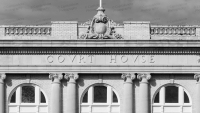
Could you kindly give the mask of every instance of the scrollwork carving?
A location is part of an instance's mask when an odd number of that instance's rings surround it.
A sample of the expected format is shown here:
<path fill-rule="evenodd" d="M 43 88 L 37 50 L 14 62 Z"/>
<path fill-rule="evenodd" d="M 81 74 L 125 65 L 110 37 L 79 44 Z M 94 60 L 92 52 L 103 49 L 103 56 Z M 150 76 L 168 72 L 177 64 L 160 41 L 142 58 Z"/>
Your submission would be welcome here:
<path fill-rule="evenodd" d="M 80 77 L 79 76 L 77 73 L 65 73 L 64 78 L 67 80 L 72 80 L 70 79 L 76 80 Z"/>
<path fill-rule="evenodd" d="M 137 77 L 139 80 L 143 80 L 143 79 L 147 80 L 147 81 L 151 79 L 151 75 L 148 73 L 138 73 Z"/>
<path fill-rule="evenodd" d="M 49 77 L 52 81 L 53 82 L 60 82 L 61 79 L 63 79 L 63 77 L 62 73 L 51 73 L 50 72 Z"/>
<path fill-rule="evenodd" d="M 0 73 L 0 79 L 4 80 L 5 78 L 6 80 L 6 74 L 4 73 Z"/>
<path fill-rule="evenodd" d="M 134 73 L 122 73 L 121 78 L 125 80 L 125 79 L 130 78 L 132 80 L 134 80 L 136 77 Z"/>
<path fill-rule="evenodd" d="M 119 26 L 119 24 L 117 24 L 108 18 L 107 15 L 104 14 L 105 9 L 101 7 L 100 7 L 96 10 L 98 11 L 96 15 L 93 18 L 93 19 L 81 25 L 88 26 L 87 31 L 87 32 L 80 35 L 79 38 L 80 39 L 122 39 L 122 36 L 120 34 L 116 33 L 115 28 L 115 26 Z"/>
<path fill-rule="evenodd" d="M 194 76 L 194 80 L 195 79 L 198 81 L 196 82 L 200 82 L 199 80 L 200 78 L 200 73 L 196 73 Z"/>

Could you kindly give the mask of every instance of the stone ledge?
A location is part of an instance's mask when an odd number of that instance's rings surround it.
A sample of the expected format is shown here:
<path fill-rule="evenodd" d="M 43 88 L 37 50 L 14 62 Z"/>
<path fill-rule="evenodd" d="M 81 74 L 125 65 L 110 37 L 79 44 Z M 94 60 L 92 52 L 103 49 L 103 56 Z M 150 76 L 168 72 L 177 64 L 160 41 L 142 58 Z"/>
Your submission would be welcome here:
<path fill-rule="evenodd" d="M 34 65 L 36 66 L 0 66 L 0 72 L 7 73 L 61 73 L 65 72 L 72 73 L 136 73 L 134 72 L 141 73 L 180 73 L 200 73 L 199 66 L 143 66 L 126 66 L 81 66 L 83 65 L 75 66 L 52 66 L 40 66 Z"/>
<path fill-rule="evenodd" d="M 78 24 L 78 21 L 51 21 L 52 24 Z"/>
<path fill-rule="evenodd" d="M 200 40 L 161 40 L 1 40 L 0 43 L 0 47 L 200 47 Z"/>
<path fill-rule="evenodd" d="M 122 23 L 127 24 L 150 24 L 150 21 L 125 21 Z"/>

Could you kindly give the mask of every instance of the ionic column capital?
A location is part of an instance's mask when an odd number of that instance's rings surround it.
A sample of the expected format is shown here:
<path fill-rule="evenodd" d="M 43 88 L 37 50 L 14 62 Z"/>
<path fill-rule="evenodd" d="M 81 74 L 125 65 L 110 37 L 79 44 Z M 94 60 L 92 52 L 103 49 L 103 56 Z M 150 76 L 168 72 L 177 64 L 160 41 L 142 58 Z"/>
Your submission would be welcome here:
<path fill-rule="evenodd" d="M 199 82 L 200 74 L 200 73 L 195 73 L 194 75 L 194 79 L 196 79 L 199 84 L 200 80 Z"/>
<path fill-rule="evenodd" d="M 149 81 L 151 78 L 151 77 L 150 73 L 139 73 L 138 72 L 137 77 L 140 81 L 140 82 L 144 83 L 148 83 L 148 79 Z"/>
<path fill-rule="evenodd" d="M 128 83 L 132 83 L 132 79 L 133 80 L 136 78 L 135 73 L 122 73 L 121 78 L 124 79 L 125 82 Z"/>
<path fill-rule="evenodd" d="M 60 80 L 64 78 L 63 77 L 62 73 L 49 73 L 49 77 L 52 81 L 52 83 L 60 83 Z"/>
<path fill-rule="evenodd" d="M 69 80 L 69 83 L 76 83 L 76 81 L 79 77 L 78 73 L 65 73 L 64 78 L 67 80 Z"/>
<path fill-rule="evenodd" d="M 4 83 L 4 79 L 6 79 L 6 74 L 4 73 L 0 73 L 0 83 Z"/>

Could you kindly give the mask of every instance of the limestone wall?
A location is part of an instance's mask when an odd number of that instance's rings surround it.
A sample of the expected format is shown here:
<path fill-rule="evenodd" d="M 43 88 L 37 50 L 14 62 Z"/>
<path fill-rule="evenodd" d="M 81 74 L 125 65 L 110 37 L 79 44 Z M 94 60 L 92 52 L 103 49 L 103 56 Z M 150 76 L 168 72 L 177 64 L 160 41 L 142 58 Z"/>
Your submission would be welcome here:
<path fill-rule="evenodd" d="M 150 102 L 152 102 L 156 92 L 163 86 L 167 84 L 172 84 L 172 83 L 183 86 L 188 92 L 191 97 L 192 101 L 192 103 L 193 113 L 195 110 L 195 102 L 196 80 L 193 79 L 195 75 L 191 74 L 152 74 L 151 73 L 152 77 L 149 81 L 149 102 Z M 78 92 L 77 96 L 78 100 L 78 104 L 77 109 L 81 110 L 80 109 L 80 104 L 82 95 L 84 91 L 92 85 L 99 83 L 101 84 L 105 84 L 109 85 L 115 89 L 120 98 L 120 105 L 121 105 L 120 109 L 121 113 L 123 109 L 122 104 L 123 106 L 123 84 L 124 82 L 122 78 L 121 80 L 121 74 L 103 74 L 101 78 L 102 79 L 100 79 L 98 74 L 79 74 L 79 78 L 77 81 L 77 92 Z M 6 101 L 6 105 L 8 104 L 8 100 L 11 93 L 18 86 L 25 83 L 29 83 L 37 85 L 43 90 L 46 95 L 48 99 L 48 103 L 50 106 L 51 100 L 50 101 L 51 93 L 51 81 L 48 77 L 48 74 L 32 74 L 28 80 L 25 74 L 7 74 L 7 78 L 5 80 Z M 133 108 L 135 112 L 136 113 L 140 113 L 138 109 L 140 106 L 138 105 L 139 101 L 138 102 L 139 96 L 139 87 L 140 87 L 138 79 L 134 79 L 136 80 L 133 80 L 133 101 L 134 105 Z M 62 90 L 61 95 L 62 93 L 62 99 L 61 103 L 63 104 L 62 108 L 64 113 L 66 112 L 66 108 L 68 107 L 66 103 L 67 99 L 66 97 L 67 91 L 67 80 L 61 80 L 62 84 L 61 86 Z M 152 109 L 151 105 L 153 104 L 149 103 L 150 110 Z M 49 112 L 51 108 L 49 106 L 49 110 Z M 7 105 L 6 108 L 7 110 Z"/>

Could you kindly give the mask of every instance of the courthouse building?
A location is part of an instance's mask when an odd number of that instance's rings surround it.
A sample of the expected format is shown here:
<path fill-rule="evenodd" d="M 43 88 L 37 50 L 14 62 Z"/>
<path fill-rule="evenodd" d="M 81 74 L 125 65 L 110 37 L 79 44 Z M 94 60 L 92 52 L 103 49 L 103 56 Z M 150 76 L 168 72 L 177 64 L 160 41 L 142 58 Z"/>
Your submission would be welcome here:
<path fill-rule="evenodd" d="M 97 10 L 97 14 L 87 22 L 80 24 L 76 21 L 52 21 L 51 25 L 31 26 L 19 25 L 15 26 L 11 25 L 6 26 L 4 25 L 0 26 L 0 113 L 200 113 L 200 26 L 181 26 L 159 25 L 153 25 L 149 22 L 143 21 L 125 21 L 121 24 L 116 23 L 107 16 L 104 8 L 100 6 Z"/>

